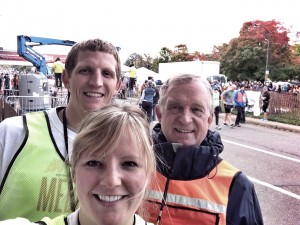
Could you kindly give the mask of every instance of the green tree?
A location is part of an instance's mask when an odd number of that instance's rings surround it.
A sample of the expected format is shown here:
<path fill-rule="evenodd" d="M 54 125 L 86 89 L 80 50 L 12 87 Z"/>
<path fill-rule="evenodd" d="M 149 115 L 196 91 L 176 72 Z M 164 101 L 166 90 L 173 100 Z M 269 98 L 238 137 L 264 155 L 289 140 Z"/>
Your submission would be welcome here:
<path fill-rule="evenodd" d="M 292 51 L 292 55 L 293 54 L 296 56 L 300 57 L 300 44 L 294 44 L 296 45 L 292 46 L 292 50 L 291 48 Z"/>
<path fill-rule="evenodd" d="M 172 53 L 171 56 L 171 60 L 172 62 L 176 62 L 191 61 L 192 59 L 189 54 L 187 46 L 185 44 L 181 44 L 176 46 L 175 45 L 175 49 Z"/>
<path fill-rule="evenodd" d="M 159 58 L 157 57 L 153 59 L 153 62 L 150 69 L 155 72 L 158 73 L 159 71 Z"/>
<path fill-rule="evenodd" d="M 154 59 L 153 60 L 151 66 L 151 70 L 157 73 L 159 72 L 159 63 L 164 63 L 171 62 L 172 58 L 173 54 L 172 56 L 172 51 L 168 48 L 167 47 L 163 47 L 163 49 L 162 47 L 159 53 L 159 56 Z"/>
<path fill-rule="evenodd" d="M 160 50 L 159 54 L 160 56 L 158 57 L 158 61 L 161 63 L 167 62 L 171 62 L 173 57 L 173 53 L 172 52 L 169 48 L 165 47 L 164 47 Z"/>
<path fill-rule="evenodd" d="M 276 79 L 279 80 L 299 80 L 300 78 L 300 45 L 298 44 L 294 44 L 296 45 L 290 46 L 290 50 L 289 61 L 288 63 L 283 63 L 282 67 L 280 69 L 281 76 Z"/>
<path fill-rule="evenodd" d="M 283 70 L 283 68 L 289 61 L 290 52 L 288 43 L 289 39 L 287 35 L 289 31 L 281 25 L 282 24 L 274 20 L 265 22 L 257 20 L 256 21 L 246 22 L 243 25 L 240 31 L 240 36 L 231 40 L 228 46 L 224 46 L 221 50 L 221 72 L 226 74 L 231 80 L 257 80 L 264 79 L 266 67 L 267 56 L 267 52 L 269 49 L 268 60 L 268 66 L 270 73 L 270 78 L 279 77 Z"/>
<path fill-rule="evenodd" d="M 174 50 L 170 50 L 169 48 L 165 47 L 161 48 L 159 55 L 157 58 L 153 59 L 153 64 L 152 62 L 151 68 L 153 71 L 158 72 L 159 64 L 159 63 L 178 62 L 190 61 L 201 60 L 216 60 L 219 58 L 219 54 L 220 53 L 216 52 L 215 55 L 207 54 L 201 54 L 200 52 L 196 51 L 192 53 L 189 53 L 187 46 L 188 45 L 182 44 L 178 44 L 180 45 L 176 45 Z"/>
<path fill-rule="evenodd" d="M 133 64 L 136 68 L 144 67 L 151 70 L 152 68 L 153 60 L 149 54 L 139 55 L 141 54 L 134 53 L 132 54 L 131 54 L 127 60 L 126 59 L 125 65 L 129 66 Z"/>
<path fill-rule="evenodd" d="M 134 66 L 136 65 L 136 62 L 138 58 L 138 54 L 136 53 L 132 53 L 127 59 L 124 64 L 127 66 L 135 65 Z"/>

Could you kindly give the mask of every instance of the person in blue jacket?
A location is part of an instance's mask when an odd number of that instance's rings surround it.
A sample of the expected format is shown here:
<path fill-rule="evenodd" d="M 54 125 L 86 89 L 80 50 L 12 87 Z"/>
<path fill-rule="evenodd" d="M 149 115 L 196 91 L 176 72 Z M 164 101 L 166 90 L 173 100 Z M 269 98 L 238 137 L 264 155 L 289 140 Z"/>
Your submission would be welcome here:
<path fill-rule="evenodd" d="M 151 81 L 149 80 L 146 85 L 145 89 L 143 90 L 141 98 L 139 103 L 144 111 L 146 112 L 149 122 L 153 121 L 152 120 L 153 102 L 154 96 L 156 95 L 155 84 Z"/>
<path fill-rule="evenodd" d="M 241 127 L 240 123 L 245 123 L 245 107 L 247 106 L 248 102 L 247 95 L 245 91 L 244 86 L 245 85 L 241 84 L 239 90 L 236 91 L 234 97 L 234 103 L 235 107 L 237 110 L 237 114 L 235 122 L 235 126 L 237 127 Z"/>

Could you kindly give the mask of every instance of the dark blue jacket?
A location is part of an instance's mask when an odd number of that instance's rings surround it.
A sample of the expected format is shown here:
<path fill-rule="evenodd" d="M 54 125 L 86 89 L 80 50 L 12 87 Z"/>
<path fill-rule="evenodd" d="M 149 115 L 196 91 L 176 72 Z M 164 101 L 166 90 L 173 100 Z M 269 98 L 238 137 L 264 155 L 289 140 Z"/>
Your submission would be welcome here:
<path fill-rule="evenodd" d="M 176 180 L 189 180 L 205 178 L 214 168 L 218 166 L 218 164 L 222 159 L 218 156 L 223 150 L 223 146 L 219 132 L 214 132 L 209 130 L 205 139 L 200 146 L 189 146 L 177 148 L 176 153 L 174 152 L 172 144 L 167 141 L 163 133 L 162 133 L 160 124 L 158 123 L 153 129 L 152 133 L 157 157 L 157 170 L 166 177 Z M 228 201 L 226 217 L 226 223 L 229 225 L 262 225 L 263 221 L 260 207 L 253 184 L 242 172 L 236 174 L 232 182 Z M 170 174 L 170 170 L 167 169 L 172 167 L 172 174 Z"/>

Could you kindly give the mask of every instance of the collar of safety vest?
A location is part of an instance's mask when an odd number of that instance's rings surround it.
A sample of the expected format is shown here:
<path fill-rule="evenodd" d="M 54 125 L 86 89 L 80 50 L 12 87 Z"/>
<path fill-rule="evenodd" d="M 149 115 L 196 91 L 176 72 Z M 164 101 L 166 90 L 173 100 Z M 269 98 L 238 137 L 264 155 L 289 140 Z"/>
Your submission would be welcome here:
<path fill-rule="evenodd" d="M 209 130 L 205 139 L 200 145 L 186 146 L 177 146 L 175 151 L 174 147 L 174 143 L 167 142 L 165 137 L 160 128 L 160 124 L 156 124 L 153 130 L 153 137 L 155 145 L 155 149 L 158 160 L 157 159 L 158 167 L 158 171 L 166 177 L 175 180 L 190 180 L 202 178 L 208 175 L 211 170 L 219 163 L 221 159 L 217 156 L 223 151 L 223 145 L 219 133 Z"/>

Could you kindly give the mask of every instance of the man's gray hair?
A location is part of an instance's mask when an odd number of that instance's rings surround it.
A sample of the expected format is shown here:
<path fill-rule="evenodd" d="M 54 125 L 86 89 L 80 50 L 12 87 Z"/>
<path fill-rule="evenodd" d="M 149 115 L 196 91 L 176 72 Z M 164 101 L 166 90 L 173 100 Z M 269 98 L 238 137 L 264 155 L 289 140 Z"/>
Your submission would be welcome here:
<path fill-rule="evenodd" d="M 166 101 L 168 90 L 171 88 L 169 87 L 175 86 L 181 84 L 188 84 L 195 81 L 200 81 L 198 82 L 203 83 L 206 89 L 206 90 L 210 97 L 210 99 L 208 99 L 208 110 L 209 108 L 210 112 L 213 112 L 213 105 L 212 100 L 213 92 L 211 86 L 207 80 L 198 75 L 190 74 L 178 74 L 170 78 L 165 82 L 163 84 L 160 88 L 160 98 L 158 104 L 163 108 Z"/>

